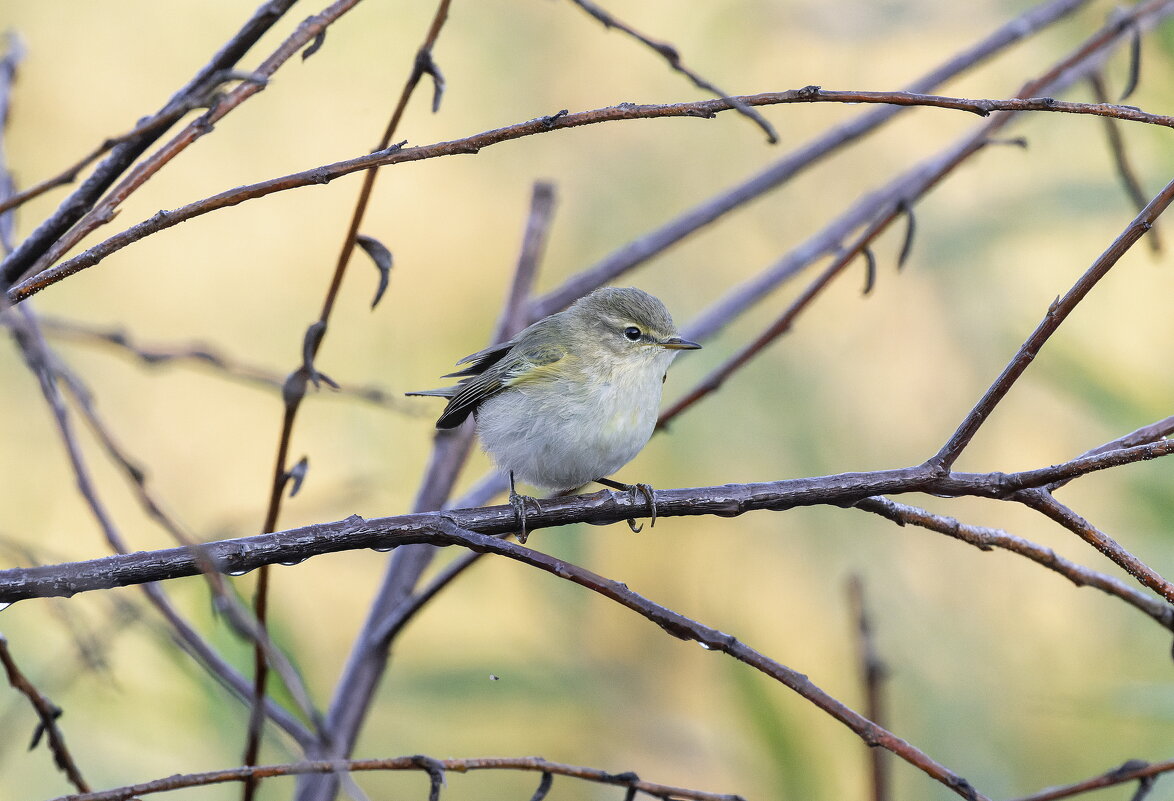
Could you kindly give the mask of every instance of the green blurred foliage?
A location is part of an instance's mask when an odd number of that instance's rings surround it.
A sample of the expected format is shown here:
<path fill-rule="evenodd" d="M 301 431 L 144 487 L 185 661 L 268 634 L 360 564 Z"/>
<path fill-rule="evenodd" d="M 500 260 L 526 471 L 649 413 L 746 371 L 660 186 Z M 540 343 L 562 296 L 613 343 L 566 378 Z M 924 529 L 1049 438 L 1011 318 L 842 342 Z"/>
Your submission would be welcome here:
<path fill-rule="evenodd" d="M 614 578 L 791 666 L 854 707 L 862 703 L 844 580 L 857 573 L 867 586 L 880 650 L 889 667 L 890 727 L 997 798 L 1080 779 L 1130 759 L 1170 759 L 1174 713 L 1168 633 L 1128 607 L 1005 553 L 990 553 L 838 508 L 739 517 L 666 519 L 637 536 L 622 526 L 539 531 L 530 544 Z M 897 274 L 898 229 L 878 241 L 879 284 L 863 299 L 863 266 L 846 272 L 785 337 L 651 444 L 619 477 L 669 488 L 916 465 L 937 449 L 1048 308 L 1132 217 L 1094 118 L 1052 114 L 1023 118 L 1008 131 L 1030 147 L 989 147 L 916 204 L 918 231 L 910 264 Z M 536 755 L 754 799 L 863 798 L 867 753 L 851 733 L 784 688 L 555 578 L 500 560 L 483 560 L 404 631 L 355 755 Z M 335 380 L 403 390 L 432 387 L 456 359 L 485 345 L 512 270 L 534 180 L 553 179 L 560 199 L 538 288 L 543 291 L 867 107 L 792 104 L 763 110 L 784 139 L 775 149 L 737 115 L 594 126 L 502 144 L 468 156 L 398 166 L 381 174 L 365 229 L 395 253 L 390 292 L 371 314 L 376 274 L 360 255 L 348 275 L 318 365 Z M 297 366 L 304 328 L 317 315 L 359 183 L 355 177 L 215 212 L 134 245 L 35 298 L 37 312 L 127 330 L 143 343 L 199 343 L 279 373 Z M 239 764 L 246 712 L 179 652 L 135 588 L 59 601 L 21 602 L 0 614 L 0 626 L 28 675 L 66 711 L 61 725 L 87 778 L 98 788 Z M 223 0 L 192 5 L 8 0 L 0 18 L 27 46 L 4 145 L 19 184 L 27 187 L 160 106 L 253 9 Z M 1026 8 L 1026 2 L 823 3 L 818 0 L 609 3 L 633 25 L 678 47 L 688 64 L 728 91 L 898 88 Z M 286 69 L 128 201 L 110 231 L 223 189 L 366 153 L 376 142 L 432 13 L 431 4 L 362 4 L 331 29 L 321 52 Z M 1067 322 L 965 454 L 960 469 L 1005 471 L 1055 464 L 1171 412 L 1170 258 L 1136 247 Z M 449 85 L 440 114 L 429 115 L 427 90 L 413 100 L 400 135 L 414 144 L 442 141 L 558 111 L 703 97 L 652 53 L 565 3 L 456 3 L 435 53 Z M 194 367 L 147 368 L 103 348 L 55 340 L 63 359 L 88 382 L 104 419 L 172 512 L 200 539 L 250 535 L 260 527 L 280 420 L 280 397 Z M 623 278 L 662 297 L 682 324 L 797 245 L 859 198 L 979 124 L 963 113 L 918 109 Z M 433 405 L 423 398 L 406 414 L 322 394 L 304 405 L 292 447 L 311 459 L 307 486 L 285 506 L 281 526 L 407 511 L 431 445 Z M 12 346 L 0 350 L 0 535 L 50 563 L 108 552 L 80 497 L 39 389 Z M 273 637 L 295 657 L 318 704 L 327 704 L 388 556 L 346 552 L 273 571 Z M 1065 488 L 1062 497 L 1165 575 L 1174 574 L 1170 465 L 1160 461 L 1094 475 Z M 1101 2 L 943 88 L 943 93 L 1005 98 L 1101 25 L 1112 4 Z M 68 791 L 46 753 L 23 751 L 35 719 L 21 697 L 1 695 L 0 799 L 49 797 Z M 1106 572 L 1118 573 L 1087 546 L 1023 509 L 989 502 L 913 498 L 936 511 L 1015 532 Z M 776 291 L 671 370 L 665 396 L 674 400 L 772 320 L 802 288 L 803 278 Z M 168 546 L 83 426 L 77 427 L 100 493 L 134 549 Z M 180 607 L 234 665 L 248 671 L 252 654 L 211 612 L 205 588 L 194 578 L 167 587 Z M 1146 34 L 1141 88 L 1129 102 L 1157 112 L 1171 105 L 1172 26 Z M 1166 130 L 1127 126 L 1122 130 L 1147 192 L 1162 186 L 1174 165 Z M 535 776 L 476 774 L 450 777 L 445 799 L 528 798 Z M 359 775 L 371 797 L 424 797 L 423 776 Z M 941 799 L 947 791 L 894 759 L 897 798 Z M 616 799 L 616 790 L 557 779 L 551 799 Z M 17 232 L 24 237 L 65 195 L 59 190 L 20 209 Z M 242 64 L 255 65 L 313 6 L 295 10 Z M 88 668 L 76 650 L 79 630 L 98 638 L 107 668 Z M 266 741 L 265 760 L 294 759 L 295 748 L 277 734 Z M 238 787 L 179 792 L 179 799 L 237 798 Z M 472 485 L 490 465 L 476 453 L 458 489 Z M 138 608 L 138 618 L 116 627 L 115 597 Z M 1124 82 L 1125 55 L 1106 62 L 1110 86 Z M 262 798 L 288 798 L 290 782 L 265 783 Z M 1174 781 L 1165 778 L 1148 801 L 1174 800 Z M 3 553 L 0 567 L 29 561 Z M 1094 797 L 1128 798 L 1123 787 Z"/>

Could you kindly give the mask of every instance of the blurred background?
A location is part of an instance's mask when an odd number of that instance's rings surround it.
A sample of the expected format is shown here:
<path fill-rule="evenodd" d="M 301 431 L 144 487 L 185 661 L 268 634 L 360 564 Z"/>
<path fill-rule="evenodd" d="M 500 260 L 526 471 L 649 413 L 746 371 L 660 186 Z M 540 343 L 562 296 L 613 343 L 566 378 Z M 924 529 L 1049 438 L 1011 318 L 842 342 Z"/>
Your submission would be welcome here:
<path fill-rule="evenodd" d="M 541 530 L 529 544 L 628 584 L 634 591 L 749 643 L 858 709 L 863 707 L 847 581 L 861 577 L 888 674 L 889 727 L 996 798 L 1079 780 L 1131 759 L 1170 759 L 1174 717 L 1169 633 L 1129 606 L 1005 552 L 987 552 L 851 510 L 815 508 L 730 518 L 667 518 L 636 536 L 623 525 Z M 896 273 L 902 225 L 879 239 L 877 288 L 865 298 L 863 266 L 847 271 L 778 343 L 652 442 L 617 478 L 668 489 L 910 466 L 932 456 L 1045 312 L 1135 215 L 1113 168 L 1100 118 L 1038 113 L 1006 129 L 1029 147 L 987 147 L 916 205 L 917 233 L 909 263 Z M 507 559 L 483 559 L 404 631 L 355 753 L 356 757 L 533 755 L 756 800 L 865 798 L 867 750 L 845 727 L 748 667 L 674 638 L 614 604 Z M 537 290 L 542 292 L 869 107 L 801 103 L 760 109 L 782 136 L 776 147 L 739 115 L 584 126 L 382 171 L 364 229 L 395 253 L 390 290 L 371 312 L 376 272 L 361 253 L 353 261 L 317 365 L 336 381 L 402 391 L 434 387 L 457 359 L 486 345 L 516 260 L 534 180 L 554 181 L 559 201 Z M 143 346 L 199 345 L 282 376 L 299 364 L 304 328 L 317 317 L 359 185 L 358 175 L 213 212 L 131 246 L 33 299 L 37 313 L 126 333 Z M 65 711 L 62 728 L 84 774 L 97 788 L 240 764 L 246 712 L 176 648 L 136 587 L 62 600 L 23 601 L 0 613 L 0 628 L 29 677 Z M 25 46 L 4 146 L 19 187 L 40 181 L 161 106 L 253 12 L 250 4 L 7 0 L 0 20 Z M 1029 8 L 1028 2 L 648 0 L 609 9 L 649 36 L 675 44 L 687 64 L 732 94 L 818 86 L 830 89 L 896 90 Z M 265 88 L 133 195 L 103 237 L 163 210 L 248 183 L 360 155 L 375 146 L 433 14 L 434 3 L 362 3 L 330 29 L 321 52 L 286 65 Z M 1059 463 L 1172 412 L 1170 257 L 1137 245 L 1059 331 L 964 455 L 958 469 L 1011 471 Z M 147 471 L 153 491 L 199 540 L 257 534 L 262 523 L 282 410 L 279 393 L 232 381 L 205 365 L 144 366 L 114 348 L 49 336 L 63 359 L 84 378 L 113 435 Z M 397 136 L 413 145 L 448 140 L 559 111 L 706 97 L 647 48 L 598 24 L 569 2 L 456 3 L 433 53 L 448 83 L 439 114 L 422 85 Z M 981 123 L 966 113 L 914 108 L 875 134 L 621 278 L 662 298 L 682 326 L 872 191 Z M 304 489 L 285 505 L 279 527 L 407 512 L 430 450 L 438 401 L 405 398 L 383 407 L 324 391 L 303 406 L 292 447 L 311 462 Z M 37 382 L 7 338 L 0 354 L 0 567 L 99 557 L 108 549 L 81 497 Z M 353 551 L 274 570 L 271 627 L 325 707 L 389 555 Z M 1087 476 L 1058 496 L 1165 576 L 1174 574 L 1170 462 L 1161 460 Z M 1102 26 L 1115 5 L 1100 1 L 941 88 L 950 95 L 1007 98 Z M 36 721 L 26 701 L 4 686 L 0 699 L 0 798 L 49 798 L 69 791 L 46 751 L 24 751 Z M 913 497 L 900 499 L 1031 539 L 1085 565 L 1127 578 L 1073 535 L 1012 504 Z M 672 368 L 664 395 L 671 403 L 769 323 L 815 274 L 784 285 Z M 79 421 L 80 438 L 102 499 L 135 550 L 171 546 Z M 1169 23 L 1145 35 L 1140 88 L 1128 102 L 1157 113 L 1171 110 L 1174 29 Z M 230 660 L 248 673 L 252 654 L 212 613 L 202 580 L 172 581 L 166 589 Z M 1174 166 L 1168 130 L 1132 124 L 1121 131 L 1148 197 L 1166 183 Z M 537 780 L 529 774 L 450 775 L 445 799 L 528 798 Z M 424 797 L 423 775 L 358 775 L 371 797 Z M 949 791 L 894 758 L 897 798 L 946 799 Z M 297 6 L 241 63 L 251 69 L 318 6 Z M 16 232 L 25 237 L 66 195 L 59 189 L 19 209 Z M 551 798 L 617 799 L 618 790 L 558 779 Z M 1111 94 L 1126 82 L 1125 51 L 1105 63 Z M 288 740 L 269 737 L 263 761 L 296 759 Z M 458 493 L 491 468 L 479 452 L 465 468 Z M 238 798 L 237 786 L 176 793 L 176 798 Z M 262 798 L 287 798 L 291 781 L 265 783 Z M 1163 780 L 1149 800 L 1174 799 L 1174 781 Z M 1063 96 L 1093 100 L 1084 82 Z M 1125 786 L 1096 797 L 1129 798 Z"/>

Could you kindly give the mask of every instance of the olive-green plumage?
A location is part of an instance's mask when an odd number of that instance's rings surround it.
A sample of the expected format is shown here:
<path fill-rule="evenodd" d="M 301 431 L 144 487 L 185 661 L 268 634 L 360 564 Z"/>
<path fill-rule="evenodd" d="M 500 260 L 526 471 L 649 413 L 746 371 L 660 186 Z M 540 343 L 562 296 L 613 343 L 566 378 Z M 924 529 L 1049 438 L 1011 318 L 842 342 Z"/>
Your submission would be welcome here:
<path fill-rule="evenodd" d="M 483 446 L 502 469 L 535 486 L 556 490 L 572 489 L 615 472 L 634 457 L 648 441 L 655 426 L 665 372 L 678 350 L 701 347 L 679 337 L 666 307 L 653 296 L 636 288 L 601 288 L 563 310 L 529 326 L 510 341 L 467 356 L 457 364 L 469 366 L 445 377 L 461 377 L 457 386 L 412 394 L 444 397 L 450 401 L 437 422 L 437 428 L 454 428 L 473 413 Z"/>

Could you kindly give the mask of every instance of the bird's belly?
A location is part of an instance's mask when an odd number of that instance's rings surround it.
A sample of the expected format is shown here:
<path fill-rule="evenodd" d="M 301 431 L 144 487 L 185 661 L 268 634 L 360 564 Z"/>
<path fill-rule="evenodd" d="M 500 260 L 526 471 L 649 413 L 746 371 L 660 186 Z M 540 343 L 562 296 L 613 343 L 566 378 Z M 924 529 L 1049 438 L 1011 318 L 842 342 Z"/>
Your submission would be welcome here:
<path fill-rule="evenodd" d="M 554 382 L 533 386 L 519 386 L 486 400 L 477 411 L 478 431 L 484 447 L 503 470 L 512 471 L 517 478 L 529 484 L 552 490 L 572 489 L 598 478 L 611 475 L 632 459 L 646 444 L 654 429 L 660 398 L 660 381 L 652 388 L 644 386 L 643 391 L 619 393 L 612 384 L 598 384 L 586 392 Z"/>

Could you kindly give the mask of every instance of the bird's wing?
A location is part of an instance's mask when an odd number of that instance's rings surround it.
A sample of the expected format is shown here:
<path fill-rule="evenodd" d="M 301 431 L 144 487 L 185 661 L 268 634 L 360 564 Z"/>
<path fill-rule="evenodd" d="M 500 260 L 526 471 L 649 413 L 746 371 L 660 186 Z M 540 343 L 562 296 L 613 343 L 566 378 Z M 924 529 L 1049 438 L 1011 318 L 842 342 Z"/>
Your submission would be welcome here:
<path fill-rule="evenodd" d="M 567 355 L 567 348 L 539 340 L 525 343 L 512 342 L 492 347 L 463 359 L 460 363 L 472 362 L 469 367 L 445 377 L 465 376 L 455 387 L 421 393 L 450 398 L 449 403 L 436 423 L 437 429 L 453 428 L 459 425 L 485 400 L 510 386 L 547 377 L 558 371 L 558 365 Z"/>

